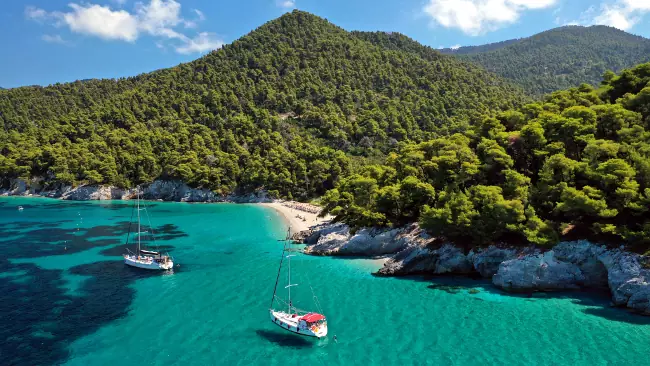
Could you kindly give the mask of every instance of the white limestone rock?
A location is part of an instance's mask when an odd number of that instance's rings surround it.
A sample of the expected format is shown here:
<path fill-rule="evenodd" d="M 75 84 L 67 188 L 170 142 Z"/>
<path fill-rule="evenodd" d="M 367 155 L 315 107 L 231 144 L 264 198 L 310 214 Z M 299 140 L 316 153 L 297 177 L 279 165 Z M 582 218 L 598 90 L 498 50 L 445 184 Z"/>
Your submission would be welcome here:
<path fill-rule="evenodd" d="M 325 226 L 317 229 L 305 239 L 305 243 L 310 244 L 305 250 L 305 253 L 317 255 L 345 255 L 376 256 L 396 253 L 405 248 L 408 242 L 402 234 L 409 230 L 408 228 L 396 229 L 361 229 L 352 235 L 348 226 L 340 223 Z"/>
<path fill-rule="evenodd" d="M 498 271 L 492 278 L 493 284 L 505 290 L 514 291 L 538 291 L 561 290 L 574 290 L 579 289 L 586 279 L 576 264 L 559 261 L 554 257 L 554 253 L 552 250 L 542 254 L 526 255 L 521 258 L 507 260 L 500 265 Z"/>
<path fill-rule="evenodd" d="M 432 248 L 423 242 L 415 245 L 411 245 L 406 248 L 387 261 L 376 274 L 386 276 L 392 276 L 424 273 L 441 274 L 467 274 L 473 272 L 473 267 L 467 256 L 463 253 L 461 249 L 451 244 L 445 244 L 438 248 Z"/>
<path fill-rule="evenodd" d="M 613 304 L 621 306 L 625 306 L 650 316 L 650 270 L 646 269 L 642 264 L 645 259 L 641 255 L 626 252 L 619 250 L 611 250 L 603 253 L 599 258 L 607 269 L 608 273 L 608 284 L 612 294 Z"/>
<path fill-rule="evenodd" d="M 516 258 L 518 251 L 513 248 L 500 248 L 492 245 L 487 248 L 478 248 L 472 249 L 468 255 L 468 259 L 472 264 L 474 268 L 482 277 L 491 278 L 498 270 L 500 264 L 505 261 Z"/>
<path fill-rule="evenodd" d="M 126 192 L 125 190 L 110 186 L 92 186 L 81 186 L 68 190 L 61 195 L 61 198 L 65 200 L 76 200 L 80 201 L 91 200 L 122 200 Z"/>
<path fill-rule="evenodd" d="M 608 278 L 607 269 L 599 257 L 608 251 L 604 246 L 599 246 L 583 240 L 584 241 L 566 242 L 561 242 L 553 248 L 554 257 L 559 261 L 570 263 L 578 266 L 585 278 L 581 286 L 591 288 L 602 288 L 607 287 L 608 283 L 607 276 Z"/>

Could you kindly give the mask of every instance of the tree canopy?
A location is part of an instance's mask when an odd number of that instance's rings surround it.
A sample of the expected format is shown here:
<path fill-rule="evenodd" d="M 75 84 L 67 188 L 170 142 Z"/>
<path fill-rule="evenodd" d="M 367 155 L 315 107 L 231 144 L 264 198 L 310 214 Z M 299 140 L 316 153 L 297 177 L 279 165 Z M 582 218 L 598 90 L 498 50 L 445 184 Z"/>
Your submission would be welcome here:
<path fill-rule="evenodd" d="M 155 72 L 118 80 L 90 80 L 44 87 L 26 87 L 0 91 L 0 175 L 6 185 L 10 178 L 44 178 L 48 184 L 96 183 L 129 186 L 158 179 L 181 179 L 191 185 L 226 193 L 264 188 L 281 197 L 307 198 L 323 194 L 350 172 L 350 159 L 361 160 L 382 157 L 400 141 L 421 141 L 467 130 L 475 120 L 521 104 L 525 100 L 517 88 L 477 66 L 434 52 L 426 57 L 365 41 L 325 20 L 301 11 L 294 11 L 264 25 L 238 40 L 195 61 Z"/>
<path fill-rule="evenodd" d="M 398 226 L 417 220 L 432 233 L 455 241 L 485 244 L 502 241 L 553 244 L 563 236 L 575 235 L 636 244 L 645 251 L 650 243 L 650 105 L 650 62 L 606 77 L 599 89 L 586 85 L 550 94 L 541 101 L 500 113 L 494 117 L 486 116 L 468 131 L 421 142 L 400 142 L 395 151 L 390 153 L 383 164 L 371 165 L 344 178 L 323 197 L 324 208 L 352 226 Z"/>

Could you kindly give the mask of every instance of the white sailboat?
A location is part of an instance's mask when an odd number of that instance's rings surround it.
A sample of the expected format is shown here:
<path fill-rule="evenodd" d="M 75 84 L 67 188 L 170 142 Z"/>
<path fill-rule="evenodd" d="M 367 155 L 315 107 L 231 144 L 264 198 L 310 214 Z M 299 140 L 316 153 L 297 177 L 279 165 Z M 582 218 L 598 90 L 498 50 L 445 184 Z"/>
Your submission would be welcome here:
<path fill-rule="evenodd" d="M 150 233 L 147 231 L 142 231 L 141 218 L 141 212 L 143 210 L 148 219 L 148 213 L 145 206 L 140 204 L 140 191 L 138 186 L 137 191 L 137 197 L 135 207 L 137 211 L 137 233 L 134 234 L 137 236 L 137 252 L 135 253 L 131 252 L 127 246 L 127 253 L 123 255 L 125 264 L 135 267 L 152 270 L 168 270 L 174 267 L 173 258 L 166 254 L 164 255 L 158 252 L 146 250 L 142 249 L 142 235 Z M 128 247 L 128 242 L 131 235 L 131 225 L 129 225 L 129 231 L 126 244 Z M 153 228 L 149 224 L 151 233 L 150 237 L 153 239 Z"/>
<path fill-rule="evenodd" d="M 285 255 L 287 252 L 287 246 L 290 241 L 290 230 L 288 230 L 287 237 L 283 249 L 283 253 L 279 268 L 271 304 L 269 311 L 272 322 L 283 329 L 298 335 L 321 338 L 326 336 L 328 331 L 327 322 L 325 316 L 321 314 L 319 303 L 315 295 L 313 295 L 315 304 L 319 312 L 309 312 L 301 310 L 293 306 L 291 298 L 291 287 L 298 286 L 298 284 L 291 284 L 291 259 L 295 255 Z M 288 303 L 277 296 L 277 289 L 283 263 L 285 258 L 287 260 L 288 274 L 288 282 L 285 287 L 288 293 Z M 286 310 L 277 310 L 273 308 L 273 304 L 277 300 L 287 306 Z"/>

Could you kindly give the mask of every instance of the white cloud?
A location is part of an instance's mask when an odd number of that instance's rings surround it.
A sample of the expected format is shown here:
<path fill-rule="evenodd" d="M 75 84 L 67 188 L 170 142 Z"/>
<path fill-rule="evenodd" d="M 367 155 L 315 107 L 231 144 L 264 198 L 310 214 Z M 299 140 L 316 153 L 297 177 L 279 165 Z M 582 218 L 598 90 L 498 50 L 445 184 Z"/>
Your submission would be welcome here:
<path fill-rule="evenodd" d="M 131 14 L 126 11 L 122 10 L 113 11 L 108 7 L 97 5 L 80 5 L 72 3 L 69 5 L 74 11 L 60 14 L 62 20 L 73 32 L 97 36 L 104 39 L 111 40 L 124 40 L 130 42 L 135 41 L 138 37 L 138 20 Z"/>
<path fill-rule="evenodd" d="M 223 46 L 223 41 L 217 38 L 215 34 L 206 32 L 203 32 L 198 34 L 195 38 L 191 39 L 187 39 L 182 45 L 175 48 L 177 52 L 183 54 L 198 53 L 202 53 L 216 49 L 217 49 Z"/>
<path fill-rule="evenodd" d="M 650 11 L 650 1 L 646 0 L 623 0 L 623 4 L 630 9 L 635 10 Z"/>
<path fill-rule="evenodd" d="M 108 6 L 86 3 L 81 4 L 72 3 L 68 5 L 71 10 L 67 12 L 50 12 L 34 7 L 26 7 L 25 16 L 29 19 L 41 22 L 48 22 L 57 27 L 66 26 L 73 32 L 98 37 L 107 40 L 118 40 L 130 42 L 134 42 L 143 34 L 171 41 L 174 48 L 181 53 L 203 52 L 208 49 L 219 48 L 224 43 L 211 33 L 203 32 L 192 38 L 178 31 L 178 27 L 192 28 L 196 27 L 197 23 L 205 19 L 205 15 L 199 10 L 191 9 L 196 16 L 194 20 L 186 20 L 181 16 L 181 4 L 174 0 L 151 0 L 147 3 L 137 2 L 132 13 L 126 10 L 113 10 Z M 114 0 L 122 3 L 126 0 Z M 163 43 L 159 40 L 157 45 Z"/>
<path fill-rule="evenodd" d="M 598 12 L 593 6 L 581 14 L 580 19 L 577 23 L 584 25 L 608 25 L 623 30 L 629 30 L 642 20 L 644 15 L 650 11 L 650 0 L 617 0 L 615 3 L 602 3 Z"/>
<path fill-rule="evenodd" d="M 296 4 L 295 0 L 276 0 L 276 5 L 281 8 L 288 9 L 295 8 Z"/>
<path fill-rule="evenodd" d="M 65 45 L 70 45 L 70 42 L 67 41 L 57 34 L 55 35 L 51 35 L 45 34 L 40 38 L 44 41 L 49 43 L 53 43 Z"/>
<path fill-rule="evenodd" d="M 614 27 L 623 30 L 629 30 L 632 26 L 638 22 L 638 16 L 633 15 L 624 8 L 616 6 L 610 6 L 604 5 L 601 10 L 601 13 L 596 16 L 593 20 L 592 24 L 606 25 Z"/>
<path fill-rule="evenodd" d="M 179 38 L 179 34 L 171 28 L 178 25 L 182 20 L 180 13 L 181 4 L 173 0 L 151 0 L 149 4 L 145 5 L 141 3 L 136 4 L 136 14 L 138 21 L 138 25 L 141 30 L 155 36 L 161 36 L 169 38 Z"/>
<path fill-rule="evenodd" d="M 489 31 L 494 30 L 517 21 L 520 17 L 522 13 L 528 10 L 535 10 L 544 9 L 557 4 L 558 0 L 429 0 L 423 9 L 424 13 L 430 17 L 435 23 L 447 28 L 457 28 L 467 34 L 476 36 Z"/>

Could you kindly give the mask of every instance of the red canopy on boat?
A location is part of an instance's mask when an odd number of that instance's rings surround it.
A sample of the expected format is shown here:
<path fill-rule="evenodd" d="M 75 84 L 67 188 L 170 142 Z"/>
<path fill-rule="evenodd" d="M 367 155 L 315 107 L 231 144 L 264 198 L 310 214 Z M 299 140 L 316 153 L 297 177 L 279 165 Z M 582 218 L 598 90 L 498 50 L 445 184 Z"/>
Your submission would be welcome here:
<path fill-rule="evenodd" d="M 317 313 L 309 313 L 302 317 L 302 320 L 304 320 L 309 323 L 315 322 L 326 318 L 322 315 Z"/>

